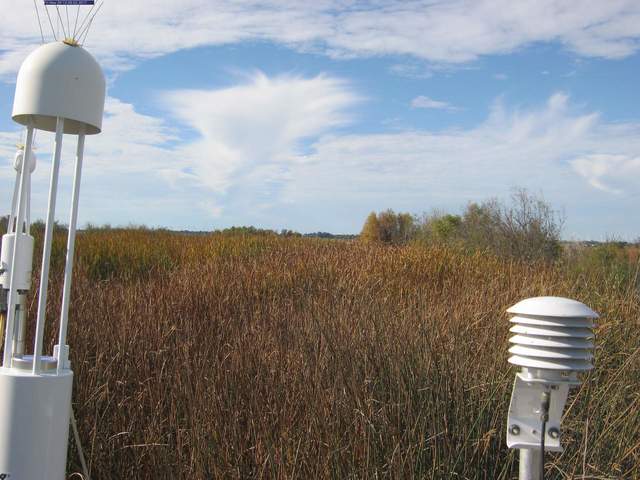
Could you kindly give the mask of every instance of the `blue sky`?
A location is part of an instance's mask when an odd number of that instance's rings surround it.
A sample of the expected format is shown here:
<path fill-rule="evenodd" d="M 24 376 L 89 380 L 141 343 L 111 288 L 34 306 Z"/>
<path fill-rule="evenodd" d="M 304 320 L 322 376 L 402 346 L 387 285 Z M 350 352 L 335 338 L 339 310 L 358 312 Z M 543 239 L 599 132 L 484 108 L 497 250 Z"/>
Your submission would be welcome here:
<path fill-rule="evenodd" d="M 106 0 L 87 39 L 86 48 L 97 56 L 109 80 L 103 133 L 87 139 L 87 158 L 82 187 L 80 222 L 147 225 L 203 230 L 239 225 L 303 231 L 358 232 L 368 212 L 387 208 L 419 214 L 437 209 L 459 213 L 468 202 L 495 197 L 507 199 L 513 187 L 524 187 L 542 196 L 567 217 L 563 235 L 569 239 L 639 238 L 640 234 L 640 103 L 637 93 L 640 38 L 640 3 L 631 1 L 369 1 L 317 1 L 311 5 L 286 0 L 221 2 L 190 0 L 179 2 Z M 32 2 L 22 2 L 0 20 L 0 156 L 1 206 L 8 210 L 13 180 L 11 158 L 22 131 L 10 119 L 16 71 L 24 57 L 41 42 Z M 43 217 L 50 164 L 51 135 L 38 135 L 38 167 L 34 175 L 34 217 Z M 66 221 L 73 156 L 73 137 L 66 138 L 59 220 Z"/>

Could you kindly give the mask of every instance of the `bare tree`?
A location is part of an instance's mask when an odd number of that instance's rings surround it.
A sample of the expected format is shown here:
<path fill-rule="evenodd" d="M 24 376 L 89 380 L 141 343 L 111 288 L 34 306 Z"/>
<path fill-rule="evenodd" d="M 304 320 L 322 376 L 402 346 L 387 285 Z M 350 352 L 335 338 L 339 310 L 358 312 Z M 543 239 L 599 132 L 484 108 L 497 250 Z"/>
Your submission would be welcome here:
<path fill-rule="evenodd" d="M 469 204 L 463 216 L 461 233 L 465 244 L 472 247 L 494 251 L 496 254 L 529 260 L 543 259 L 552 260 L 557 259 L 561 251 L 560 236 L 565 216 L 554 210 L 542 197 L 532 194 L 525 189 L 518 188 L 513 191 L 510 204 L 505 204 L 493 198 L 480 204 Z"/>

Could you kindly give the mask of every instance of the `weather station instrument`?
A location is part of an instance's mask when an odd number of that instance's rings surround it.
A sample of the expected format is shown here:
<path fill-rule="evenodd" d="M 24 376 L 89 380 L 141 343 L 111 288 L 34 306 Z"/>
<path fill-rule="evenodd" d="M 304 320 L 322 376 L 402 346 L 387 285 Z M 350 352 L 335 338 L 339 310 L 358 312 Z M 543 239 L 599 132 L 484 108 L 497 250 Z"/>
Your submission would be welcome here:
<path fill-rule="evenodd" d="M 0 476 L 7 480 L 63 480 L 65 476 L 73 378 L 67 341 L 67 333 L 81 177 L 86 136 L 101 132 L 105 97 L 105 80 L 101 67 L 82 45 L 97 10 L 92 9 L 79 24 L 79 9 L 72 30 L 68 12 L 61 13 L 59 6 L 94 4 L 86 1 L 45 1 L 44 9 L 52 30 L 54 41 L 47 44 L 41 27 L 42 44 L 23 61 L 17 77 L 12 115 L 13 120 L 26 128 L 26 141 L 16 155 L 14 163 L 17 173 L 7 232 L 2 238 L 0 277 L 0 323 L 4 323 L 3 351 L 0 372 Z M 77 139 L 62 297 L 56 344 L 51 352 L 44 353 L 49 273 L 63 139 L 66 135 Z M 34 239 L 30 232 L 31 174 L 37 166 L 32 144 L 37 130 L 55 133 L 53 148 L 37 307 L 37 316 L 33 338 L 27 338 L 27 296 L 31 288 Z M 54 5 L 59 19 L 55 28 L 47 5 Z M 36 4 L 39 24 L 41 15 Z"/>
<path fill-rule="evenodd" d="M 507 433 L 507 447 L 520 450 L 519 475 L 520 480 L 538 480 L 544 477 L 544 451 L 562 452 L 561 439 L 561 421 L 569 389 L 581 384 L 577 374 L 593 369 L 593 337 L 594 319 L 599 318 L 595 312 L 581 302 L 561 297 L 537 297 L 524 300 L 506 310 L 511 316 L 510 321 L 513 325 L 509 330 L 514 335 L 510 337 L 509 363 L 522 368 L 516 375 L 508 414 Z"/>

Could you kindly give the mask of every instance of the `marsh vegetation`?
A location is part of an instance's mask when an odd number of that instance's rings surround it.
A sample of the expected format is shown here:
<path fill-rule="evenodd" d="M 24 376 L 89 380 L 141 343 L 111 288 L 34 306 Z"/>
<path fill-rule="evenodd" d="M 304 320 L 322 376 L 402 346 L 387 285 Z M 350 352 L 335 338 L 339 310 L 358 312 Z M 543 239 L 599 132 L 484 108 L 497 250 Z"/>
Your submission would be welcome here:
<path fill-rule="evenodd" d="M 392 245 L 235 232 L 196 236 L 141 229 L 91 229 L 79 234 L 70 324 L 71 361 L 75 373 L 74 406 L 92 478 L 185 479 L 232 478 L 441 478 L 505 479 L 517 476 L 517 455 L 505 447 L 504 428 L 514 370 L 507 364 L 508 321 L 504 310 L 524 297 L 558 295 L 580 299 L 602 315 L 597 328 L 596 368 L 571 395 L 564 427 L 565 453 L 547 456 L 548 478 L 638 478 L 640 460 L 640 304 L 632 267 L 622 276 L 605 262 L 524 261 L 483 251 L 470 252 L 451 245 Z M 59 308 L 65 232 L 55 237 L 49 300 L 50 316 Z M 70 472 L 79 470 L 74 446 L 69 453 Z M 47 332 L 50 351 L 55 332 Z"/>

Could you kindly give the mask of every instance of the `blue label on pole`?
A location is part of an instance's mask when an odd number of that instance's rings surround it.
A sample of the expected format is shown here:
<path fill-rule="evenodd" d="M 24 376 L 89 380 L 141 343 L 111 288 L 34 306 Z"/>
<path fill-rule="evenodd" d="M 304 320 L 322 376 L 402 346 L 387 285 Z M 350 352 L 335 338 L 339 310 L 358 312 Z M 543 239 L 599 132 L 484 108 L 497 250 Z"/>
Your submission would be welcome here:
<path fill-rule="evenodd" d="M 44 5 L 94 5 L 94 0 L 44 0 Z"/>

